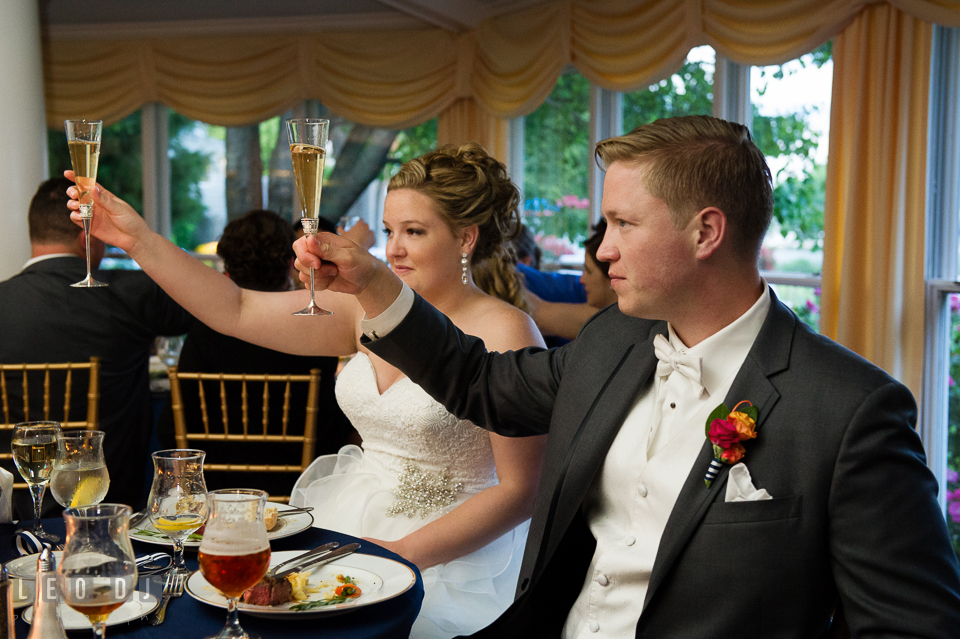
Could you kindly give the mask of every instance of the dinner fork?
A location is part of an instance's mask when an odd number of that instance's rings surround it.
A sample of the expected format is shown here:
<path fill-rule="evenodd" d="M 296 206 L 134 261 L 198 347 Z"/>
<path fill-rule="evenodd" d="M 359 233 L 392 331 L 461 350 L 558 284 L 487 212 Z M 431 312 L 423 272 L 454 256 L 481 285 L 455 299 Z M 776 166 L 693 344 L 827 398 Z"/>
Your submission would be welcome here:
<path fill-rule="evenodd" d="M 147 620 L 150 625 L 159 625 L 164 621 L 166 608 L 169 601 L 172 598 L 180 597 L 183 593 L 185 582 L 188 575 L 183 573 L 168 572 L 164 584 L 161 601 L 157 609 L 148 616 Z"/>

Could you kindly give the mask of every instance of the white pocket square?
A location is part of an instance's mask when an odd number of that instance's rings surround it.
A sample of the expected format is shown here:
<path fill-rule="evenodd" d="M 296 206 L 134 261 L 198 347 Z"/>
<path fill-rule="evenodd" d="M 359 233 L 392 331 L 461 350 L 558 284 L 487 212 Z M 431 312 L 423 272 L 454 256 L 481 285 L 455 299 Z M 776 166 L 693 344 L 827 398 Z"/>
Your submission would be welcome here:
<path fill-rule="evenodd" d="M 726 502 L 749 501 L 768 500 L 773 498 L 765 489 L 757 490 L 752 482 L 750 473 L 745 464 L 741 462 L 732 467 L 728 474 L 725 499 Z"/>

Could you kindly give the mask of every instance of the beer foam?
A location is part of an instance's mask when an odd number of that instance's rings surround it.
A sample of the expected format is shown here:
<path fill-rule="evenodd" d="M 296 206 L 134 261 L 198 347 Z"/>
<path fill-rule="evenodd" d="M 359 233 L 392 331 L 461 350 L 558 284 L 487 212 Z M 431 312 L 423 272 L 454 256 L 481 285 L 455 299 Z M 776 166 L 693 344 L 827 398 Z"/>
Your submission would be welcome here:
<path fill-rule="evenodd" d="M 247 555 L 270 548 L 262 521 L 258 525 L 242 523 L 231 528 L 229 535 L 216 534 L 210 535 L 205 531 L 200 548 L 201 552 L 218 555 L 229 556 Z"/>

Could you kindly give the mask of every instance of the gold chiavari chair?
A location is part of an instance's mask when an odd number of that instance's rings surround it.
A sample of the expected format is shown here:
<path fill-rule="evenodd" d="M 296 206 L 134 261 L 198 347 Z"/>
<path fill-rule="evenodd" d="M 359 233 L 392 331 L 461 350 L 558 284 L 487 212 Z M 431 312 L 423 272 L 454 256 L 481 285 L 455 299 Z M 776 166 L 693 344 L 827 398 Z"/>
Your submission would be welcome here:
<path fill-rule="evenodd" d="M 59 421 L 62 429 L 98 429 L 99 405 L 99 383 L 100 359 L 92 356 L 88 362 L 17 364 L 0 364 L 0 393 L 3 421 L 0 425 L 0 431 L 12 432 L 16 424 L 25 421 Z M 88 382 L 86 386 L 86 414 L 82 416 L 71 415 L 71 405 L 75 395 L 81 389 L 75 389 L 75 371 L 89 371 Z M 12 460 L 12 455 L 8 449 L 0 454 L 0 460 Z M 14 489 L 27 489 L 26 483 L 14 483 Z M 63 394 L 59 394 L 61 376 L 63 385 Z M 71 421 L 70 417 L 83 417 Z M 42 375 L 42 383 L 36 383 Z M 57 411 L 62 404 L 62 413 Z"/>
<path fill-rule="evenodd" d="M 228 463 L 209 449 L 204 465 L 204 473 L 230 472 L 251 473 L 301 473 L 313 460 L 315 452 L 320 376 L 320 369 L 312 369 L 308 375 L 233 374 L 217 373 L 181 373 L 175 365 L 168 368 L 171 391 L 171 403 L 177 447 L 208 449 L 205 443 L 226 442 L 247 444 L 264 463 Z M 270 444 L 300 443 L 299 459 L 281 463 L 266 449 Z M 293 423 L 291 416 L 299 411 L 291 403 L 297 384 L 307 389 L 303 428 Z M 183 381 L 190 381 L 189 386 L 198 393 L 199 404 L 187 415 Z M 289 502 L 289 495 L 278 496 L 271 494 L 270 501 Z M 275 405 L 282 400 L 281 410 Z M 217 390 L 210 393 L 211 385 Z M 279 428 L 275 422 L 279 418 Z"/>

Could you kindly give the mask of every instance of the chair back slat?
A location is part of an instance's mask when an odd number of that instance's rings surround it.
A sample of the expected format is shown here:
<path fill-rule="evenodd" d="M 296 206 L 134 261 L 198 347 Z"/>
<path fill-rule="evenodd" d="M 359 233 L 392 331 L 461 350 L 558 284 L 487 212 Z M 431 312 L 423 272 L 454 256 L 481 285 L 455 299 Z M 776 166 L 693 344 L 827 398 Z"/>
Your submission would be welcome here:
<path fill-rule="evenodd" d="M 3 421 L 0 425 L 0 431 L 12 431 L 18 422 L 42 419 L 59 421 L 62 429 L 98 429 L 100 359 L 93 356 L 88 362 L 0 364 L 0 399 Z M 87 408 L 85 420 L 69 421 L 73 394 L 74 374 L 76 370 L 89 370 L 86 398 Z M 52 407 L 58 403 L 59 385 L 55 384 L 52 375 L 53 371 L 65 371 L 63 391 L 63 417 L 52 414 Z M 42 395 L 31 397 L 30 373 L 42 373 Z M 21 377 L 20 389 L 23 395 L 18 399 L 13 392 L 17 385 L 7 382 L 10 373 L 19 373 Z M 12 460 L 11 452 L 0 452 L 0 460 Z M 14 483 L 15 490 L 27 489 L 26 483 Z M 20 400 L 21 413 L 17 413 L 16 399 Z M 31 405 L 40 407 L 41 416 L 36 410 L 31 410 Z"/>
<path fill-rule="evenodd" d="M 184 448 L 202 447 L 202 442 L 229 442 L 236 445 L 251 446 L 291 443 L 300 444 L 299 465 L 296 459 L 273 463 L 236 463 L 232 460 L 205 458 L 204 472 L 300 473 L 313 462 L 316 445 L 316 423 L 318 414 L 320 371 L 314 368 L 309 375 L 270 375 L 211 373 L 183 373 L 174 366 L 169 368 L 171 396 L 177 445 Z M 204 382 L 211 383 L 219 382 L 221 415 L 224 428 L 222 433 L 213 433 L 209 430 Z M 303 434 L 296 434 L 291 422 L 294 405 L 294 389 L 298 384 L 307 390 Z M 196 381 L 200 407 L 200 423 L 190 423 L 197 418 L 187 414 L 183 395 L 188 387 L 184 382 L 189 382 L 189 389 Z M 253 418 L 250 403 L 253 394 L 260 390 L 256 384 L 263 384 L 263 392 L 258 394 L 262 401 L 262 428 L 250 430 L 250 422 Z M 277 410 L 271 415 L 271 400 L 280 401 L 275 389 L 271 392 L 271 383 L 284 383 L 281 421 L 278 435 L 276 424 L 270 424 L 277 416 Z M 229 425 L 230 402 L 228 398 L 232 391 L 234 399 L 233 410 L 237 410 L 236 399 L 239 393 L 239 410 L 242 427 L 241 432 L 230 432 Z M 288 497 L 271 495 L 272 501 L 287 501 Z M 240 384 L 229 388 L 228 382 Z"/>

